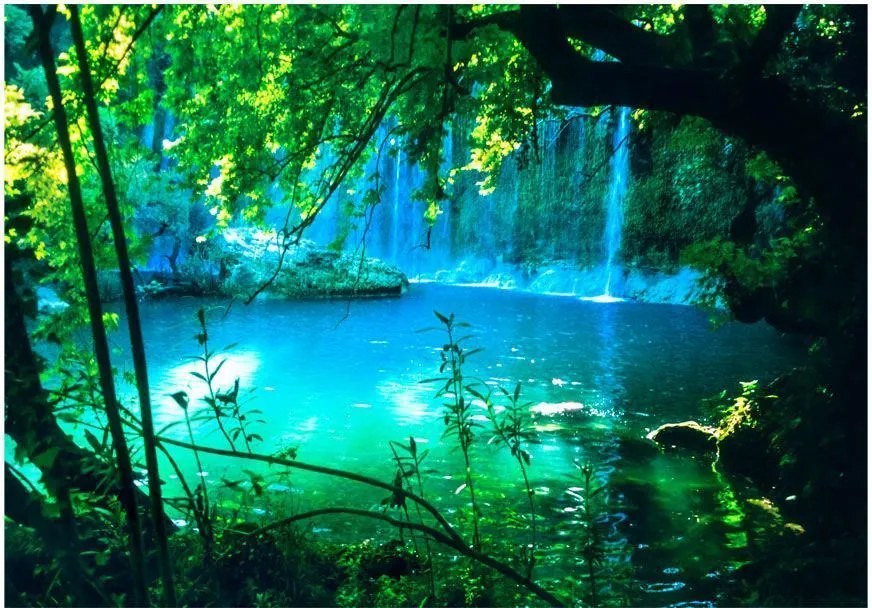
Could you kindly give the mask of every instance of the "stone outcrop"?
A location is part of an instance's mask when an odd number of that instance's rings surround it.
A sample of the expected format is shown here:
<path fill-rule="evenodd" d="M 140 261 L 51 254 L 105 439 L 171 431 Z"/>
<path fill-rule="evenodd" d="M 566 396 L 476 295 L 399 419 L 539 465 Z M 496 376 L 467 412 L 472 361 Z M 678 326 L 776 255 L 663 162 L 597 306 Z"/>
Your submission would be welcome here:
<path fill-rule="evenodd" d="M 221 233 L 211 247 L 217 252 L 207 261 L 188 262 L 178 274 L 142 270 L 136 273 L 137 289 L 141 295 L 153 297 L 189 295 L 197 296 L 224 295 L 246 298 L 268 282 L 260 297 L 300 299 L 307 298 L 400 296 L 408 288 L 408 279 L 399 269 L 378 259 L 325 249 L 306 239 L 289 248 L 282 256 L 275 233 L 246 228 L 231 228 Z M 121 295 L 118 271 L 101 271 L 101 297 L 106 301 L 119 299 Z"/>
<path fill-rule="evenodd" d="M 649 433 L 646 437 L 665 449 L 674 449 L 683 450 L 700 454 L 716 454 L 718 433 L 716 428 L 701 425 L 693 420 L 684 422 L 664 424 Z"/>
<path fill-rule="evenodd" d="M 281 268 L 272 283 L 264 292 L 267 296 L 293 298 L 331 297 L 397 296 L 404 293 L 409 283 L 405 275 L 395 267 L 375 258 L 364 258 L 348 253 L 317 248 L 311 241 L 302 241 L 297 245 L 289 248 L 282 259 Z M 278 267 L 281 253 L 274 234 L 256 230 L 228 229 L 223 234 L 224 240 L 220 288 L 223 293 L 245 297 L 255 291 L 273 275 Z"/>

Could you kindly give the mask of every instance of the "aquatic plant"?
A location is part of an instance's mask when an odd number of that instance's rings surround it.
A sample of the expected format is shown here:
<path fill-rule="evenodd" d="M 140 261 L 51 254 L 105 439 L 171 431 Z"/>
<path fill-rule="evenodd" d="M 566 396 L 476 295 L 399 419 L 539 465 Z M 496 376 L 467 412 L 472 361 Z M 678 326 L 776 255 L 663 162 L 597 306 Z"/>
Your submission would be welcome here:
<path fill-rule="evenodd" d="M 192 358 L 203 363 L 203 373 L 192 371 L 191 375 L 203 382 L 208 390 L 208 395 L 203 397 L 203 401 L 210 407 L 206 415 L 212 414 L 219 429 L 232 449 L 236 449 L 236 441 L 241 437 L 246 450 L 251 453 L 251 444 L 255 441 L 264 441 L 261 435 L 250 432 L 248 428 L 252 416 L 256 414 L 263 414 L 261 410 L 253 409 L 243 412 L 240 407 L 239 400 L 239 378 L 235 379 L 233 387 L 222 391 L 215 386 L 215 378 L 228 359 L 222 359 L 212 367 L 214 361 L 218 352 L 209 350 L 208 331 L 205 310 L 201 307 L 197 312 L 197 318 L 200 325 L 201 332 L 195 336 L 198 342 L 203 348 L 203 354 Z M 236 423 L 236 427 L 228 431 L 222 422 L 222 418 L 227 418 Z M 224 351 L 230 350 L 234 345 L 225 346 Z M 254 421 L 265 424 L 263 420 Z M 201 420 L 204 416 L 198 416 Z"/>
<path fill-rule="evenodd" d="M 199 457 L 199 453 L 191 424 L 191 418 L 188 411 L 189 397 L 183 390 L 170 395 L 183 411 L 189 439 L 193 448 L 195 459 L 197 465 L 199 482 L 192 495 L 189 488 L 187 488 L 189 506 L 195 518 L 204 549 L 204 558 L 207 562 L 211 561 L 214 542 L 214 536 L 212 524 L 212 512 L 210 507 L 208 491 L 206 484 L 206 476 Z M 179 478 L 183 479 L 184 475 L 178 474 Z"/>
<path fill-rule="evenodd" d="M 427 449 L 419 452 L 414 437 L 410 436 L 408 445 L 395 441 L 390 441 L 390 446 L 393 456 L 398 468 L 395 483 L 405 484 L 406 489 L 410 492 L 416 492 L 421 498 L 425 498 L 421 473 L 421 465 L 429 453 Z M 429 540 L 425 534 L 424 538 L 430 587 L 430 596 L 435 598 L 435 577 L 433 566 L 432 552 Z M 397 501 L 402 505 L 408 521 L 409 517 L 408 509 L 402 496 L 396 499 L 392 496 L 384 500 L 382 504 L 390 502 L 392 506 L 397 506 Z M 424 522 L 419 503 L 414 503 L 415 508 L 419 523 Z M 417 483 L 414 489 L 411 482 L 412 477 Z M 406 455 L 402 455 L 396 450 L 402 450 Z M 415 543 L 415 549 L 417 554 L 417 543 Z"/>
<path fill-rule="evenodd" d="M 582 485 L 566 490 L 566 494 L 575 500 L 579 504 L 575 515 L 581 522 L 581 535 L 579 541 L 579 551 L 582 562 L 585 566 L 588 585 L 588 592 L 585 598 L 588 604 L 595 607 L 599 605 L 598 586 L 598 568 L 601 564 L 604 556 L 603 540 L 596 519 L 599 514 L 595 498 L 602 493 L 606 486 L 602 485 L 594 487 L 594 467 L 590 464 L 580 464 L 576 461 L 575 465 Z"/>
<path fill-rule="evenodd" d="M 468 387 L 469 391 L 483 401 L 487 407 L 487 416 L 493 427 L 493 434 L 488 443 L 496 443 L 509 449 L 511 455 L 517 462 L 521 471 L 530 512 L 531 544 L 522 548 L 522 558 L 526 563 L 527 576 L 531 577 L 536 561 L 537 537 L 536 514 L 534 500 L 534 493 L 526 470 L 531 464 L 531 455 L 526 446 L 538 442 L 530 410 L 532 403 L 520 401 L 521 384 L 517 383 L 512 393 L 501 386 L 498 387 L 510 405 L 498 412 L 492 401 L 490 391 L 486 395 L 478 392 L 475 387 Z"/>
<path fill-rule="evenodd" d="M 445 398 L 445 410 L 443 420 L 446 427 L 443 436 L 455 436 L 463 457 L 465 468 L 465 482 L 455 490 L 455 495 L 466 489 L 470 495 L 473 529 L 472 545 L 478 551 L 481 547 L 481 539 L 479 527 L 481 512 L 476 501 L 474 476 L 471 464 L 470 451 L 474 436 L 473 429 L 480 425 L 472 418 L 471 401 L 466 398 L 471 385 L 464 385 L 463 367 L 468 357 L 482 350 L 478 349 L 467 350 L 460 344 L 472 336 L 466 335 L 457 338 L 455 330 L 470 327 L 468 323 L 456 320 L 452 312 L 448 317 L 434 310 L 435 315 L 442 325 L 447 337 L 447 341 L 440 352 L 441 363 L 439 373 L 447 373 L 446 376 L 428 379 L 421 382 L 445 382 L 436 392 L 436 398 Z M 441 328 L 426 328 L 418 331 L 433 331 Z"/>

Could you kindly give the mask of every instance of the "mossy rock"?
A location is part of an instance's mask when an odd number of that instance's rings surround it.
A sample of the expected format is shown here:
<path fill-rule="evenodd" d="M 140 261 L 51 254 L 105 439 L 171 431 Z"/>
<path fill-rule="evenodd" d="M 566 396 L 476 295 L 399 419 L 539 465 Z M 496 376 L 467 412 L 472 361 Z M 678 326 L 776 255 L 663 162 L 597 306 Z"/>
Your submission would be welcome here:
<path fill-rule="evenodd" d="M 718 442 L 718 469 L 729 475 L 740 475 L 751 479 L 764 486 L 772 485 L 778 478 L 778 469 L 777 462 L 769 451 L 770 438 L 759 428 L 746 424 L 741 424 L 720 436 Z"/>
<path fill-rule="evenodd" d="M 401 296 L 408 288 L 408 279 L 400 270 L 378 259 L 357 257 L 351 254 L 322 249 L 307 241 L 303 241 L 289 248 L 282 257 L 274 235 L 253 229 L 230 229 L 223 234 L 225 240 L 223 266 L 228 273 L 220 289 L 228 295 L 247 297 L 273 277 L 281 260 L 281 268 L 264 292 L 268 296 L 286 298 Z"/>
<path fill-rule="evenodd" d="M 622 461 L 639 462 L 645 462 L 649 461 L 659 453 L 658 444 L 646 437 L 644 438 L 631 435 L 621 435 L 618 440 L 618 451 L 621 457 Z"/>
<path fill-rule="evenodd" d="M 714 456 L 716 452 L 718 432 L 716 428 L 702 425 L 694 421 L 684 421 L 686 422 L 664 424 L 648 434 L 647 438 L 665 449 L 673 449 Z"/>

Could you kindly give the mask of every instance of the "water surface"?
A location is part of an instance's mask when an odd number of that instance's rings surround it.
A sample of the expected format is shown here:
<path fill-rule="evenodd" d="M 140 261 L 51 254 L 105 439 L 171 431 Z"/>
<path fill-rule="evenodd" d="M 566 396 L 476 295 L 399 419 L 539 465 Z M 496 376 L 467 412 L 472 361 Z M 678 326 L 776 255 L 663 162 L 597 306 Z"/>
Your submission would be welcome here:
<path fill-rule="evenodd" d="M 416 331 L 439 323 L 432 312 L 452 313 L 472 325 L 467 347 L 485 349 L 469 359 L 465 375 L 511 389 L 520 381 L 524 400 L 534 402 L 541 443 L 532 447 L 531 481 L 536 490 L 543 552 L 541 575 L 581 577 L 577 554 L 579 505 L 565 490 L 580 486 L 575 462 L 593 464 L 598 484 L 607 485 L 597 515 L 605 533 L 611 579 L 603 579 L 603 593 L 635 604 L 658 605 L 715 601 L 719 583 L 742 557 L 744 538 L 731 492 L 706 461 L 660 454 L 638 440 L 661 423 L 704 417 L 701 400 L 751 379 L 769 380 L 798 360 L 800 348 L 764 325 L 729 324 L 713 331 L 704 312 L 686 307 L 625 302 L 608 304 L 489 289 L 417 284 L 403 298 L 355 301 L 259 302 L 249 305 L 207 302 L 210 348 L 238 343 L 227 353 L 217 383 L 226 388 L 240 377 L 244 407 L 263 410 L 252 430 L 264 438 L 254 448 L 265 454 L 294 446 L 300 460 L 359 472 L 390 482 L 394 472 L 388 441 L 415 437 L 421 449 L 429 449 L 426 495 L 463 527 L 467 495 L 453 493 L 463 481 L 460 455 L 449 438 L 443 439 L 443 405 L 423 379 L 437 376 L 444 333 Z M 181 410 L 168 395 L 183 389 L 196 402 L 207 390 L 190 372 L 203 370 L 190 356 L 200 354 L 195 316 L 202 299 L 144 302 L 142 309 L 157 427 L 181 420 Z M 524 516 L 524 496 L 516 462 L 487 443 L 483 428 L 472 456 L 486 516 L 485 530 L 515 544 L 527 542 L 527 536 L 507 523 Z M 265 521 L 296 510 L 329 504 L 377 509 L 385 493 L 342 481 L 297 472 L 285 477 L 268 476 L 272 501 L 254 505 Z M 366 535 L 394 536 L 368 520 L 313 519 L 315 533 L 343 540 L 359 540 Z M 226 481 L 246 480 L 245 468 L 271 475 L 277 473 L 248 463 L 204 458 L 208 483 L 217 490 Z M 196 430 L 199 443 L 227 447 L 213 422 Z M 187 439 L 183 424 L 166 430 L 168 436 Z M 189 454 L 179 461 L 193 479 L 195 468 Z"/>

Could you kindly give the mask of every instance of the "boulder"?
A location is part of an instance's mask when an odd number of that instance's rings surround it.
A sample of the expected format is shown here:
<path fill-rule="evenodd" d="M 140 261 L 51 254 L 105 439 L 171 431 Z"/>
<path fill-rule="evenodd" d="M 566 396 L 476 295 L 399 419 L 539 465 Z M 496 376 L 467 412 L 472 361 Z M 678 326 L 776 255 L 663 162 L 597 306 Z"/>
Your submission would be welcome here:
<path fill-rule="evenodd" d="M 649 433 L 646 437 L 665 449 L 678 449 L 703 454 L 715 454 L 717 446 L 718 430 L 713 427 L 704 426 L 694 421 L 684 421 L 686 422 L 664 424 Z"/>
<path fill-rule="evenodd" d="M 325 297 L 396 296 L 403 294 L 408 286 L 408 279 L 400 270 L 376 258 L 362 258 L 351 253 L 323 249 L 308 241 L 302 241 L 287 250 L 282 261 L 281 270 L 264 293 L 269 296 L 292 298 Z M 227 278 L 221 283 L 221 291 L 233 295 L 246 296 L 252 293 L 270 278 L 278 266 L 281 254 L 275 234 L 254 229 L 228 229 L 223 234 L 224 241 L 222 265 Z"/>
<path fill-rule="evenodd" d="M 643 463 L 648 462 L 660 452 L 657 444 L 649 439 L 627 434 L 618 437 L 618 452 L 623 462 Z"/>
<path fill-rule="evenodd" d="M 718 442 L 718 469 L 730 475 L 740 475 L 753 480 L 765 487 L 772 485 L 777 481 L 779 474 L 777 457 L 770 452 L 769 447 L 770 439 L 759 427 L 743 424 L 734 427 L 727 432 L 723 433 Z"/>

